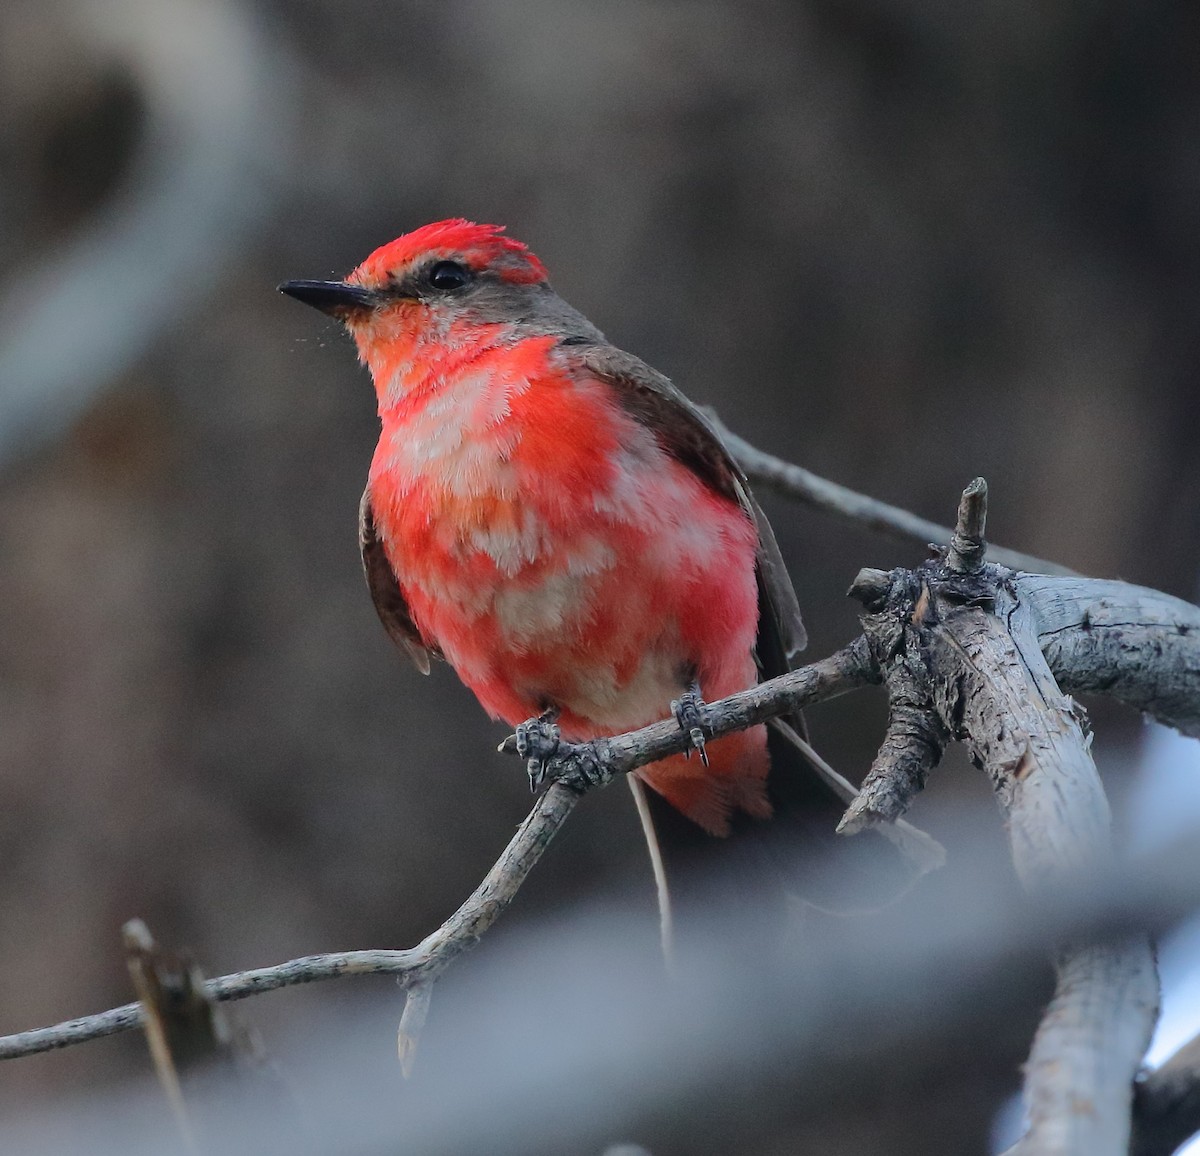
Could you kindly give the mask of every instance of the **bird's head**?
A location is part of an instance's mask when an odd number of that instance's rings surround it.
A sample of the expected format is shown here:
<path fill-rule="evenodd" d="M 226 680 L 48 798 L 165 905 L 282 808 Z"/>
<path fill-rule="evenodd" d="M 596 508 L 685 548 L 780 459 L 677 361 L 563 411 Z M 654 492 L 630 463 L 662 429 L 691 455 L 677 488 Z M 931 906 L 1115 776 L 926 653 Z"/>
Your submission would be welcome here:
<path fill-rule="evenodd" d="M 342 321 L 354 335 L 366 360 L 370 344 L 396 338 L 419 338 L 423 332 L 443 334 L 455 320 L 501 321 L 529 313 L 534 298 L 549 291 L 545 267 L 523 244 L 504 235 L 502 227 L 452 219 L 423 226 L 378 248 L 343 280 L 325 281 L 299 280 L 282 283 L 279 290 Z"/>
<path fill-rule="evenodd" d="M 407 376 L 444 352 L 472 342 L 513 340 L 534 335 L 569 335 L 590 340 L 604 340 L 600 332 L 551 290 L 543 263 L 520 242 L 504 235 L 503 227 L 452 219 L 426 225 L 377 249 L 342 281 L 287 281 L 278 289 L 342 321 L 355 339 L 361 360 L 370 367 L 381 400 L 404 390 Z"/>

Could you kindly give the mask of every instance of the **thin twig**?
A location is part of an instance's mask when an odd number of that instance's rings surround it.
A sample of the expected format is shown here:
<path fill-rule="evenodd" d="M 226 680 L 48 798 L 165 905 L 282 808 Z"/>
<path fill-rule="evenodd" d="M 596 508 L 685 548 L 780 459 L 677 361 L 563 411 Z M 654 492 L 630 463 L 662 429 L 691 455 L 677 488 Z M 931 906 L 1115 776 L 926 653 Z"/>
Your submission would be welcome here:
<path fill-rule="evenodd" d="M 959 505 L 956 528 L 950 540 L 950 545 L 946 558 L 947 568 L 959 573 L 977 573 L 981 567 L 987 550 L 985 536 L 988 492 L 986 480 L 978 476 L 964 489 Z"/>
<path fill-rule="evenodd" d="M 540 797 L 496 863 L 464 903 L 446 922 L 417 946 L 406 950 L 361 950 L 306 956 L 277 965 L 235 973 L 206 981 L 209 995 L 219 1001 L 235 1000 L 294 985 L 354 975 L 394 974 L 405 988 L 432 980 L 458 955 L 473 946 L 510 903 L 522 883 L 581 796 L 567 788 L 554 784 Z M 127 1030 L 140 1024 L 140 1005 L 131 1004 L 103 1013 L 0 1038 L 0 1060 L 47 1051 Z"/>
<path fill-rule="evenodd" d="M 717 426 L 725 443 L 750 480 L 796 500 L 867 526 L 899 539 L 927 544 L 950 542 L 951 529 L 902 509 L 858 493 L 759 449 L 732 432 L 707 411 Z M 1080 576 L 1068 567 L 1024 553 L 991 544 L 989 548 L 993 561 L 1022 572 L 1074 576 Z"/>
<path fill-rule="evenodd" d="M 627 775 L 626 780 L 632 795 L 647 846 L 655 885 L 660 924 L 660 940 L 665 965 L 669 973 L 674 970 L 674 924 L 672 899 L 661 848 L 643 783 L 637 775 Z"/>
<path fill-rule="evenodd" d="M 405 1004 L 397 1034 L 397 1047 L 402 1073 L 406 1078 L 411 1076 L 414 1067 L 417 1047 L 420 1035 L 427 1017 L 432 996 L 433 982 L 413 982 L 407 988 Z"/>
<path fill-rule="evenodd" d="M 460 954 L 474 945 L 513 899 L 524 880 L 581 796 L 577 790 L 555 783 L 538 800 L 499 859 L 473 893 L 443 925 L 414 948 L 403 950 L 362 950 L 307 956 L 276 965 L 207 980 L 207 991 L 216 1001 L 234 1000 L 290 986 L 353 975 L 382 974 L 396 975 L 404 988 L 430 983 Z M 879 677 L 862 638 L 832 656 L 709 705 L 706 723 L 715 738 L 877 682 Z M 139 1004 L 131 1004 L 103 1013 L 0 1038 L 0 1060 L 48 1051 L 127 1030 L 140 1024 Z M 689 737 L 670 719 L 603 742 L 615 774 L 624 773 L 688 748 Z"/>
<path fill-rule="evenodd" d="M 862 636 L 833 655 L 707 705 L 705 728 L 707 736 L 715 738 L 753 726 L 880 681 L 879 671 Z M 590 757 L 597 765 L 591 770 L 606 781 L 690 748 L 690 738 L 674 720 L 666 720 L 616 736 L 579 744 L 560 743 L 560 748 L 569 758 Z M 517 753 L 516 739 L 510 736 L 499 748 L 506 753 Z"/>

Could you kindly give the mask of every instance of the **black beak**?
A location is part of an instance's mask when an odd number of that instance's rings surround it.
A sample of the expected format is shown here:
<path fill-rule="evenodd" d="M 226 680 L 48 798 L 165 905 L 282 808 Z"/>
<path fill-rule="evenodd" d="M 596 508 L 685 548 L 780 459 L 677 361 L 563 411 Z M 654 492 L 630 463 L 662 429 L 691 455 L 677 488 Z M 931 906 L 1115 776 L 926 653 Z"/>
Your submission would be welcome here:
<path fill-rule="evenodd" d="M 334 317 L 343 318 L 350 314 L 373 309 L 378 303 L 378 297 L 372 290 L 341 281 L 293 280 L 278 285 L 279 291 Z"/>

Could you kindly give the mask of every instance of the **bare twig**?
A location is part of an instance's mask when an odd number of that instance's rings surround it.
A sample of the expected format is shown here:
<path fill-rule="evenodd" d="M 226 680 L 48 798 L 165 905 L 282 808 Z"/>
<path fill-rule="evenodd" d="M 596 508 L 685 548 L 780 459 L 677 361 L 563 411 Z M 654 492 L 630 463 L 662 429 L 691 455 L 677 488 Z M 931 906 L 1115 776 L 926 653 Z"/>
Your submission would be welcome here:
<path fill-rule="evenodd" d="M 234 1000 L 289 986 L 354 975 L 391 974 L 406 988 L 431 983 L 459 954 L 473 946 L 510 903 L 523 882 L 580 797 L 578 790 L 556 783 L 542 795 L 488 875 L 457 911 L 437 930 L 415 947 L 404 950 L 362 950 L 317 955 L 208 980 L 206 989 L 215 1000 Z M 879 677 L 862 638 L 830 657 L 709 705 L 712 734 L 717 737 L 837 696 L 877 681 Z M 138 1004 L 130 1005 L 45 1028 L 0 1037 L 0 1060 L 51 1050 L 131 1029 L 141 1022 Z M 624 773 L 686 748 L 689 739 L 671 719 L 602 742 L 612 774 Z"/>
<path fill-rule="evenodd" d="M 432 996 L 433 983 L 429 982 L 414 982 L 408 986 L 404 1009 L 399 1026 L 397 1036 L 398 1053 L 402 1072 L 405 1077 L 411 1076 L 414 1066 L 417 1046 L 428 1012 Z"/>
<path fill-rule="evenodd" d="M 949 542 L 952 532 L 950 528 L 920 517 L 902 509 L 863 495 L 760 450 L 729 430 L 708 410 L 708 414 L 717 425 L 726 444 L 750 480 L 796 500 L 862 524 L 897 538 L 924 544 Z M 1020 571 L 1044 574 L 1078 576 L 1076 572 L 1062 565 L 999 546 L 989 545 L 993 561 Z"/>
<path fill-rule="evenodd" d="M 655 886 L 660 925 L 660 939 L 664 962 L 669 972 L 674 970 L 674 927 L 673 904 L 661 848 L 643 783 L 637 775 L 627 775 L 626 780 L 633 798 L 648 850 Z"/>
<path fill-rule="evenodd" d="M 863 638 L 859 638 L 833 655 L 708 705 L 704 732 L 713 738 L 748 728 L 879 681 L 880 675 Z M 674 720 L 665 720 L 624 734 L 580 744 L 560 743 L 562 761 L 585 760 L 590 761 L 589 778 L 603 782 L 689 748 L 690 740 Z M 499 748 L 506 753 L 517 753 L 516 740 L 510 736 Z"/>
<path fill-rule="evenodd" d="M 1200 1037 L 1195 1037 L 1135 1086 L 1134 1125 L 1130 1156 L 1169 1156 L 1190 1137 L 1200 1131 Z"/>
<path fill-rule="evenodd" d="M 946 566 L 955 572 L 969 574 L 977 573 L 981 568 L 987 547 L 985 536 L 987 505 L 987 482 L 981 477 L 976 477 L 963 492 L 959 506 L 955 531 L 951 537 L 949 550 L 946 557 Z"/>
<path fill-rule="evenodd" d="M 489 873 L 456 912 L 416 947 L 404 950 L 358 950 L 301 957 L 279 965 L 235 973 L 206 981 L 208 995 L 219 1001 L 234 1000 L 290 986 L 353 975 L 388 974 L 397 976 L 404 987 L 432 981 L 455 957 L 471 947 L 506 908 L 556 832 L 566 820 L 580 796 L 569 788 L 554 785 L 541 796 Z M 47 1051 L 128 1030 L 140 1023 L 139 1004 L 129 1005 L 46 1028 L 0 1037 L 0 1060 Z"/>

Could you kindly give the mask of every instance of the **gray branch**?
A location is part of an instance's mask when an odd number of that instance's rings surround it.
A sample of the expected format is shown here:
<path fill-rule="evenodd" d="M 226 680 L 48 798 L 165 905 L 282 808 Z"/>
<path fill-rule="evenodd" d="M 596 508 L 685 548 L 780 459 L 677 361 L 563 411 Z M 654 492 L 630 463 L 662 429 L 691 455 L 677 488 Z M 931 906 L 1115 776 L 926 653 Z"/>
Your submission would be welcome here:
<path fill-rule="evenodd" d="M 931 655 L 939 688 L 955 688 L 941 709 L 948 726 L 959 716 L 959 731 L 975 761 L 988 772 L 1006 814 L 1014 865 L 1026 888 L 1035 893 L 1057 889 L 1110 865 L 1112 856 L 1109 808 L 1081 724 L 1082 714 L 1060 690 L 1040 648 L 1035 619 L 1027 605 L 1000 584 L 994 607 L 957 603 L 961 590 L 935 597 L 934 612 L 943 622 L 933 629 Z M 1124 1156 L 1128 1151 L 1133 1082 L 1158 1017 L 1158 976 L 1149 940 L 1140 936 L 1118 944 L 1086 943 L 1062 947 L 1056 958 L 1057 991 L 1039 1026 L 1025 1071 L 1025 1099 L 1030 1128 L 1015 1150 L 1021 1156 L 1067 1153 L 1082 1156 Z"/>
<path fill-rule="evenodd" d="M 567 818 L 581 796 L 566 787 L 553 785 L 541 796 L 491 870 L 456 912 L 416 947 L 404 950 L 359 950 L 302 957 L 279 965 L 235 973 L 206 981 L 207 994 L 217 1001 L 235 1000 L 289 986 L 352 975 L 393 974 L 405 988 L 419 987 L 421 1004 L 428 1005 L 428 987 L 457 956 L 471 947 L 505 910 L 555 834 Z M 47 1051 L 128 1030 L 142 1023 L 140 1005 L 130 1004 L 103 1013 L 0 1038 L 0 1060 Z M 411 1031 L 416 1012 L 401 1027 Z M 412 1058 L 410 1045 L 405 1058 Z"/>
<path fill-rule="evenodd" d="M 285 987 L 354 975 L 394 974 L 406 989 L 419 988 L 418 1002 L 407 1010 L 401 1024 L 400 1049 L 403 1060 L 410 1064 L 421 1020 L 428 1005 L 429 986 L 459 954 L 473 946 L 508 906 L 551 839 L 565 821 L 581 796 L 576 789 L 556 782 L 541 796 L 499 859 L 473 893 L 443 925 L 414 948 L 403 950 L 360 950 L 316 955 L 208 980 L 206 989 L 215 1000 L 235 1000 Z M 878 673 L 861 638 L 834 655 L 708 706 L 713 737 L 752 726 L 878 681 Z M 142 1022 L 138 1004 L 129 1005 L 52 1026 L 0 1037 L 0 1060 L 38 1053 L 129 1030 Z M 614 776 L 687 749 L 689 738 L 672 719 L 595 744 Z"/>
<path fill-rule="evenodd" d="M 876 759 L 836 830 L 849 836 L 881 823 L 897 821 L 924 786 L 928 773 L 940 760 L 949 736 L 933 706 L 932 686 L 914 626 L 888 610 L 888 600 L 893 591 L 893 575 L 874 570 L 861 570 L 848 593 L 862 602 L 872 617 L 863 621 L 889 696 L 889 712 L 885 735 Z M 899 570 L 894 579 L 911 590 L 911 577 Z"/>
<path fill-rule="evenodd" d="M 707 737 L 714 738 L 751 727 L 880 681 L 879 670 L 862 636 L 833 655 L 707 705 L 704 729 Z M 559 741 L 550 777 L 559 777 L 581 788 L 603 784 L 656 761 L 691 749 L 691 739 L 674 720 L 666 720 L 616 736 L 575 744 Z M 519 754 L 516 737 L 510 736 L 498 748 L 504 753 Z"/>
<path fill-rule="evenodd" d="M 1019 597 L 1030 608 L 1040 645 L 1062 688 L 1069 693 L 1103 693 L 1193 737 L 1200 737 L 1200 607 L 1157 591 L 1117 581 L 1086 580 L 1022 574 L 1012 580 Z"/>
<path fill-rule="evenodd" d="M 869 527 L 896 538 L 923 544 L 949 542 L 953 531 L 949 528 L 820 477 L 801 467 L 760 450 L 725 427 L 711 410 L 706 410 L 720 431 L 724 441 L 750 480 L 795 500 Z M 1011 549 L 989 544 L 992 560 L 1016 570 L 1044 574 L 1078 576 L 1076 572 L 1062 565 Z"/>
<path fill-rule="evenodd" d="M 1028 892 L 1051 896 L 1098 872 L 1109 872 L 1112 862 L 1109 810 L 1076 704 L 1060 690 L 1043 650 L 1042 626 L 1056 603 L 1044 593 L 1047 610 L 1039 615 L 1024 594 L 1026 577 L 983 562 L 987 488 L 979 478 L 964 492 L 957 527 L 943 560 L 926 563 L 919 571 L 860 575 L 851 591 L 865 603 L 864 630 L 890 689 L 898 696 L 885 744 L 863 792 L 844 817 L 841 830 L 856 831 L 905 808 L 940 749 L 941 736 L 929 717 L 935 713 L 945 733 L 966 744 L 973 762 L 989 775 L 1007 820 L 1013 864 Z M 1026 1069 L 1025 1094 L 1030 1127 L 1015 1151 L 1021 1155 L 1124 1156 L 1128 1149 L 1133 1081 L 1157 1017 L 1159 983 L 1149 941 L 1139 936 L 1117 944 L 1086 942 L 1062 945 L 1055 953 L 1058 986 L 1037 1033 Z M 1174 621 L 1195 609 L 1121 584 L 1071 580 L 1082 601 L 1087 591 L 1147 603 L 1143 619 L 1153 611 Z M 1098 657 L 1109 673 L 1137 666 L 1112 646 Z M 1081 605 L 1077 618 L 1060 614 L 1055 636 L 1083 628 L 1087 612 Z M 1065 579 L 1029 579 L 1032 587 L 1044 592 Z"/>

